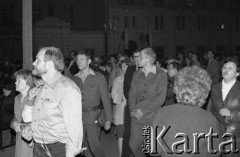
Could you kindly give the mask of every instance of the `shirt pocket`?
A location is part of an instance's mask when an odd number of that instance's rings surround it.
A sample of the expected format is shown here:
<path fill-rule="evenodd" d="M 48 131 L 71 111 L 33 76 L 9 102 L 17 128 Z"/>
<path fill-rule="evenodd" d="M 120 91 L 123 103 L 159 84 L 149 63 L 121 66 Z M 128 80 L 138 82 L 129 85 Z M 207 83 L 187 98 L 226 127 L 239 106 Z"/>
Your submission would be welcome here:
<path fill-rule="evenodd" d="M 88 91 L 87 91 L 89 95 L 95 96 L 98 92 L 98 84 L 94 83 L 90 83 L 92 84 L 88 84 Z"/>
<path fill-rule="evenodd" d="M 58 104 L 60 103 L 58 103 L 52 99 L 46 98 L 42 101 L 42 118 L 49 120 L 50 120 L 49 118 L 53 117 L 58 115 L 59 111 Z"/>

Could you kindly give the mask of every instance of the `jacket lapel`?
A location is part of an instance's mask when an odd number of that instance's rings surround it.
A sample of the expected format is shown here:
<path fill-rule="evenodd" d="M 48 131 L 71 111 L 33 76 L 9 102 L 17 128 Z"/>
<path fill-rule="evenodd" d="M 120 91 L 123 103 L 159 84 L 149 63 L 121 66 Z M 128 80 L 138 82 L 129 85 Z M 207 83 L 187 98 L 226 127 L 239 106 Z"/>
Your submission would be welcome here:
<path fill-rule="evenodd" d="M 95 82 L 94 81 L 94 75 L 89 74 L 86 78 L 84 82 L 83 83 L 83 84 L 87 84 Z"/>
<path fill-rule="evenodd" d="M 231 96 L 233 96 L 235 92 L 236 92 L 240 85 L 238 81 L 235 82 L 235 83 L 228 93 L 224 101 L 224 105 L 227 101 L 228 103 L 228 99 L 229 100 Z"/>
<path fill-rule="evenodd" d="M 216 95 L 220 98 L 219 101 L 220 99 L 222 104 L 223 104 L 222 91 L 222 82 L 220 82 L 217 86 L 216 94 L 218 94 Z"/>

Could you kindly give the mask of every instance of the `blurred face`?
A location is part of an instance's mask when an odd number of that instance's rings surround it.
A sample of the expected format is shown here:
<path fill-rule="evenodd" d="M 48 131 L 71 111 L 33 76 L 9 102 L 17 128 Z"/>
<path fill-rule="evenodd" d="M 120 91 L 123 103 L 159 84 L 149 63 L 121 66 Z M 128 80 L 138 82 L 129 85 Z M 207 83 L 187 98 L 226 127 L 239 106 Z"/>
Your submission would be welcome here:
<path fill-rule="evenodd" d="M 71 59 L 72 59 L 76 58 L 74 56 L 75 52 L 72 51 L 70 54 Z"/>
<path fill-rule="evenodd" d="M 206 61 L 208 59 L 208 55 L 205 53 L 203 56 L 203 57 Z"/>
<path fill-rule="evenodd" d="M 186 58 L 185 61 L 187 66 L 190 66 L 191 62 L 192 61 L 188 58 Z"/>
<path fill-rule="evenodd" d="M 37 55 L 36 58 L 36 59 L 33 63 L 33 67 L 32 74 L 37 76 L 41 76 L 40 77 L 48 72 L 47 68 L 46 67 L 46 62 L 44 60 L 45 50 L 40 50 Z"/>
<path fill-rule="evenodd" d="M 119 66 L 119 63 L 125 59 L 124 55 L 123 57 L 122 55 L 121 57 L 119 57 L 118 64 Z"/>
<path fill-rule="evenodd" d="M 122 63 L 121 65 L 121 69 L 124 74 L 126 70 L 128 66 L 127 67 L 126 63 Z"/>
<path fill-rule="evenodd" d="M 135 65 L 137 65 L 138 67 L 139 63 L 140 55 L 138 51 L 137 53 L 135 53 L 133 54 L 133 58 Z"/>
<path fill-rule="evenodd" d="M 169 64 L 167 67 L 167 72 L 169 76 L 170 77 L 174 77 L 177 73 L 177 69 L 173 67 L 173 64 Z"/>
<path fill-rule="evenodd" d="M 207 56 L 208 59 L 212 59 L 213 57 L 213 55 L 211 51 L 208 51 Z"/>
<path fill-rule="evenodd" d="M 156 61 L 155 65 L 157 68 L 161 68 L 161 63 L 160 65 L 159 61 Z"/>
<path fill-rule="evenodd" d="M 110 57 L 110 63 L 114 63 L 112 64 L 116 63 L 116 61 L 114 57 Z"/>
<path fill-rule="evenodd" d="M 11 91 L 8 90 L 3 88 L 3 95 L 7 97 L 8 96 L 11 94 Z"/>
<path fill-rule="evenodd" d="M 146 66 L 149 61 L 149 57 L 143 52 L 140 52 L 140 58 L 139 63 L 139 67 L 143 67 Z"/>
<path fill-rule="evenodd" d="M 225 81 L 229 81 L 228 82 L 233 80 L 237 78 L 236 77 L 240 74 L 237 72 L 237 65 L 233 62 L 229 62 L 225 63 L 222 69 L 222 76 Z"/>
<path fill-rule="evenodd" d="M 183 55 L 179 53 L 178 54 L 178 59 L 182 60 L 183 59 Z"/>
<path fill-rule="evenodd" d="M 16 79 L 15 83 L 16 87 L 16 91 L 20 92 L 24 90 L 30 86 L 28 85 L 27 84 L 26 80 L 25 80 L 21 77 L 19 77 L 19 75 Z"/>
<path fill-rule="evenodd" d="M 192 61 L 195 62 L 198 60 L 196 55 L 194 53 L 192 56 Z"/>
<path fill-rule="evenodd" d="M 193 53 L 189 53 L 189 57 L 192 58 Z"/>
<path fill-rule="evenodd" d="M 83 70 L 89 67 L 89 65 L 91 62 L 90 58 L 89 60 L 88 57 L 85 55 L 79 54 L 77 57 L 77 58 L 76 62 L 79 69 L 79 70 Z"/>

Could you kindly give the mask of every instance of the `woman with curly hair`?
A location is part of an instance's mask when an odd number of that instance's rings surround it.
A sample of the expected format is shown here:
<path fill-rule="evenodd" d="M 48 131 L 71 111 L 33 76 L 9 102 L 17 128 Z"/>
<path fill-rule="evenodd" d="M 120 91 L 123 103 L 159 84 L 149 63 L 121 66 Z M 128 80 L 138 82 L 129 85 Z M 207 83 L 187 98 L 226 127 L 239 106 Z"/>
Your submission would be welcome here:
<path fill-rule="evenodd" d="M 218 133 L 218 122 L 214 116 L 210 112 L 205 110 L 201 108 L 205 101 L 211 88 L 211 80 L 209 74 L 203 69 L 194 65 L 193 67 L 186 67 L 180 70 L 175 77 L 174 82 L 174 93 L 176 94 L 177 104 L 175 104 L 161 108 L 158 112 L 153 121 L 153 129 L 156 129 L 158 127 L 156 136 L 157 135 L 161 134 L 164 128 L 166 129 L 163 138 L 165 145 L 160 145 L 160 143 L 157 143 L 157 154 L 163 157 L 177 156 L 188 157 L 196 156 L 201 157 L 215 156 L 219 156 L 219 153 L 213 154 L 208 151 L 208 142 L 207 138 L 202 138 L 195 141 L 194 135 L 198 134 L 197 136 L 207 135 L 211 131 L 214 133 Z M 214 139 L 213 148 L 218 148 L 219 139 Z M 187 139 L 184 137 L 188 137 Z M 198 148 L 197 150 L 194 148 Z"/>

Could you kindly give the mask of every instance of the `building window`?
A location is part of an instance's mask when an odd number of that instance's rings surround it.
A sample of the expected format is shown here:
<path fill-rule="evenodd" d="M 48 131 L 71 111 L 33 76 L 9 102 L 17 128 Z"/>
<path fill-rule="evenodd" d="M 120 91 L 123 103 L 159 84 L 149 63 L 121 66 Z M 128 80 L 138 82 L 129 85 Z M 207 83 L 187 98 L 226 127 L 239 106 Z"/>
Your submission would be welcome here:
<path fill-rule="evenodd" d="M 74 8 L 75 7 L 71 6 L 69 8 L 69 17 L 70 21 L 72 21 L 74 16 Z"/>
<path fill-rule="evenodd" d="M 183 46 L 176 46 L 176 52 L 178 53 L 181 52 L 179 53 L 184 53 L 185 51 L 185 47 Z"/>
<path fill-rule="evenodd" d="M 134 0 L 130 0 L 130 4 L 133 5 L 135 4 Z"/>
<path fill-rule="evenodd" d="M 154 0 L 154 6 L 157 7 L 164 7 L 165 3 L 165 0 Z"/>
<path fill-rule="evenodd" d="M 130 17 L 126 16 L 124 18 L 124 27 L 127 28 L 129 27 L 129 18 Z"/>
<path fill-rule="evenodd" d="M 204 53 L 206 51 L 206 47 L 204 46 L 197 46 L 197 53 Z"/>
<path fill-rule="evenodd" d="M 240 17 L 239 15 L 236 19 L 236 30 L 239 31 L 240 31 Z"/>
<path fill-rule="evenodd" d="M 48 13 L 50 17 L 55 16 L 55 9 L 53 5 L 49 5 L 48 8 Z"/>
<path fill-rule="evenodd" d="M 144 0 L 117 0 L 118 2 L 118 4 L 123 5 L 137 6 L 141 6 L 144 5 Z"/>
<path fill-rule="evenodd" d="M 156 15 L 155 18 L 155 29 L 158 30 L 163 30 L 164 28 L 164 16 L 160 16 Z"/>
<path fill-rule="evenodd" d="M 220 45 L 216 47 L 216 52 L 219 53 L 224 53 L 226 48 L 226 46 L 222 45 Z"/>
<path fill-rule="evenodd" d="M 177 30 L 185 30 L 185 17 L 183 16 L 177 16 L 176 19 L 176 24 Z"/>
<path fill-rule="evenodd" d="M 134 5 L 135 4 L 134 0 L 124 0 L 124 4 L 127 5 Z"/>
<path fill-rule="evenodd" d="M 33 6 L 33 23 L 35 23 L 39 20 L 42 19 L 42 7 L 40 6 Z"/>
<path fill-rule="evenodd" d="M 136 16 L 133 16 L 132 19 L 132 28 L 136 28 L 136 20 L 137 20 Z"/>
<path fill-rule="evenodd" d="M 204 9 L 206 8 L 207 4 L 207 0 L 199 0 L 200 7 Z"/>
<path fill-rule="evenodd" d="M 240 53 L 240 46 L 236 46 L 235 48 L 235 52 L 238 53 Z"/>
<path fill-rule="evenodd" d="M 226 28 L 225 21 L 223 17 L 217 17 L 216 22 L 216 28 L 219 30 L 225 30 Z"/>
<path fill-rule="evenodd" d="M 200 15 L 197 19 L 197 26 L 198 30 L 205 30 L 205 17 L 201 16 Z"/>
<path fill-rule="evenodd" d="M 2 24 L 5 25 L 13 24 L 14 22 L 14 5 L 5 5 L 3 6 L 2 7 Z"/>
<path fill-rule="evenodd" d="M 226 4 L 225 0 L 218 0 L 216 1 L 217 5 L 216 3 L 217 8 L 221 8 L 221 9 L 225 8 Z"/>
<path fill-rule="evenodd" d="M 164 54 L 164 46 L 154 46 L 154 51 L 155 49 L 156 54 Z"/>

